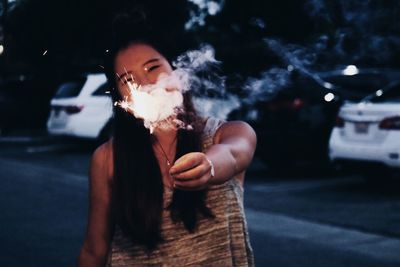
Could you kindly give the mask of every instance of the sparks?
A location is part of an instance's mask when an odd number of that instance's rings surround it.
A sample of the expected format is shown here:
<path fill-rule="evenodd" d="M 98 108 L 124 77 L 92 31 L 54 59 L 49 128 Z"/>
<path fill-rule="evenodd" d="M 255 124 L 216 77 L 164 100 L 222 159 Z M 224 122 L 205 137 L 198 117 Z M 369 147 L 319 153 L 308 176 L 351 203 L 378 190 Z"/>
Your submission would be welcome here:
<path fill-rule="evenodd" d="M 153 133 L 156 128 L 178 128 L 191 129 L 186 124 L 175 117 L 183 111 L 182 105 L 183 101 L 183 97 L 180 90 L 167 90 L 168 86 L 158 82 L 155 84 L 143 86 L 144 90 L 141 90 L 142 86 L 134 82 L 127 81 L 128 96 L 124 96 L 124 100 L 116 101 L 113 106 L 117 106 L 134 115 L 136 118 L 143 119 L 145 127 L 149 129 L 150 133 Z"/>
<path fill-rule="evenodd" d="M 132 91 L 140 91 L 141 87 L 142 86 L 138 84 L 133 82 L 129 82 L 127 83 L 131 93 L 132 95 Z"/>
<path fill-rule="evenodd" d="M 129 102 L 128 102 L 124 100 L 119 103 L 120 107 L 126 111 L 128 111 L 128 110 L 130 106 Z"/>

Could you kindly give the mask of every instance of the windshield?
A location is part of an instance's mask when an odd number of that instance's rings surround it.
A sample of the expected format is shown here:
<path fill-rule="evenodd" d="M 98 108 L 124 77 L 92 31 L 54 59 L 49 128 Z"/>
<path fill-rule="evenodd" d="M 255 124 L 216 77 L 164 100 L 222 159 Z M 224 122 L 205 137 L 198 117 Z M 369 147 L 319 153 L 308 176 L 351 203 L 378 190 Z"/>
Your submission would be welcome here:
<path fill-rule="evenodd" d="M 384 102 L 389 103 L 399 103 L 400 101 L 400 83 L 389 85 L 386 89 L 378 90 L 373 94 L 370 95 L 363 100 L 366 101 L 374 103 L 380 103 Z"/>
<path fill-rule="evenodd" d="M 109 86 L 107 82 L 103 84 L 98 87 L 92 94 L 94 96 L 106 96 L 110 95 L 108 93 L 110 89 L 109 90 Z"/>
<path fill-rule="evenodd" d="M 80 80 L 71 81 L 63 84 L 60 86 L 57 92 L 54 97 L 55 98 L 69 98 L 78 96 L 83 86 L 85 81 L 84 79 L 80 79 Z"/>

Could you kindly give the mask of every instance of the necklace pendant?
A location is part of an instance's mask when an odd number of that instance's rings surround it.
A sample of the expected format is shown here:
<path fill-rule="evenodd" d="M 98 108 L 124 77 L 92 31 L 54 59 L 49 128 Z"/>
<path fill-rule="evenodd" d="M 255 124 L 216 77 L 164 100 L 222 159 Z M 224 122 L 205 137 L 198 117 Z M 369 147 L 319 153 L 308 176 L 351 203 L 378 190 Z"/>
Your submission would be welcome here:
<path fill-rule="evenodd" d="M 167 160 L 167 165 L 170 166 L 171 166 L 171 162 L 170 164 L 169 160 Z"/>

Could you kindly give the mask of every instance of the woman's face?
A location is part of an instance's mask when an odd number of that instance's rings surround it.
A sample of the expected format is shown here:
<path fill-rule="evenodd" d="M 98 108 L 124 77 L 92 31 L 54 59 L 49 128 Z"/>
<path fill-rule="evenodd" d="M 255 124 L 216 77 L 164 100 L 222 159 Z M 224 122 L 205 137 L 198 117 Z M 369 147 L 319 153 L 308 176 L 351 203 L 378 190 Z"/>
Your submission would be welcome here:
<path fill-rule="evenodd" d="M 134 83 L 142 86 L 156 83 L 159 76 L 161 73 L 168 75 L 172 72 L 172 67 L 168 62 L 157 50 L 146 44 L 136 43 L 138 44 L 133 44 L 118 52 L 115 61 L 115 69 L 117 76 L 117 85 L 119 93 L 123 97 L 128 95 L 128 90 L 127 82 Z"/>

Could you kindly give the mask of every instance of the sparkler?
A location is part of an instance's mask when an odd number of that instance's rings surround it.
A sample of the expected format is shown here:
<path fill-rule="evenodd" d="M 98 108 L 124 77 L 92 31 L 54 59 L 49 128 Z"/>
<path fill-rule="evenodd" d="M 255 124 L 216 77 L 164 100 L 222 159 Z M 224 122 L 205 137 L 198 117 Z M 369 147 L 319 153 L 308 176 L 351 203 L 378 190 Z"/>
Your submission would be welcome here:
<path fill-rule="evenodd" d="M 183 107 L 183 98 L 181 86 L 177 86 L 176 79 L 173 78 L 174 74 L 173 72 L 170 76 L 162 75 L 155 84 L 142 86 L 134 82 L 134 78 L 130 74 L 131 80 L 126 79 L 126 75 L 124 80 L 128 87 L 128 95 L 122 100 L 115 102 L 114 105 L 119 107 L 130 113 L 136 117 L 144 120 L 144 126 L 150 130 L 152 134 L 156 128 L 171 128 L 180 129 L 178 128 L 192 129 L 192 126 L 186 124 L 177 118 L 178 114 L 184 112 Z M 173 85 L 174 85 L 174 89 L 169 89 Z M 125 68 L 125 73 L 128 74 L 128 73 Z M 121 77 L 117 74 L 120 79 Z"/>
<path fill-rule="evenodd" d="M 119 80 L 126 84 L 126 91 L 124 99 L 113 103 L 117 106 L 130 113 L 137 118 L 143 119 L 145 127 L 149 129 L 152 134 L 156 128 L 172 129 L 184 129 L 191 130 L 193 127 L 178 119 L 179 115 L 184 113 L 183 102 L 183 93 L 189 90 L 194 91 L 199 95 L 203 86 L 209 89 L 225 92 L 223 77 L 212 76 L 212 77 L 201 78 L 196 75 L 196 71 L 204 72 L 209 70 L 210 66 L 215 65 L 220 63 L 214 58 L 214 50 L 209 46 L 204 46 L 199 50 L 189 51 L 179 57 L 173 62 L 174 70 L 169 74 L 160 74 L 156 83 L 154 84 L 140 86 L 133 75 L 124 68 L 124 75 L 116 74 Z M 198 106 L 194 98 L 196 109 L 201 115 L 207 116 L 211 115 L 225 119 L 230 110 L 237 107 L 239 101 L 235 96 L 231 96 L 225 101 L 218 101 L 204 98 L 202 102 Z M 209 110 L 218 110 L 217 114 L 210 114 Z"/>

